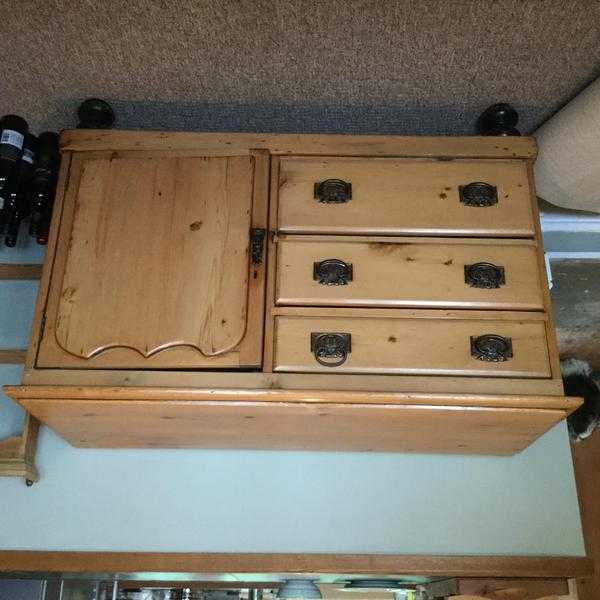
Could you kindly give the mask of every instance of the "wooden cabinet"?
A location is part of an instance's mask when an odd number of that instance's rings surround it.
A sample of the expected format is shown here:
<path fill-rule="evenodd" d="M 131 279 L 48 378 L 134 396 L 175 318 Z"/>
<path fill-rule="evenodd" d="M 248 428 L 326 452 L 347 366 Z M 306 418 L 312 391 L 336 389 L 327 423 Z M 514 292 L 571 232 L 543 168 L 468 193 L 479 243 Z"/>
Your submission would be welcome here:
<path fill-rule="evenodd" d="M 89 447 L 189 447 L 441 452 L 508 454 L 520 451 L 579 405 L 578 399 L 564 398 L 549 303 L 531 168 L 536 149 L 530 138 L 415 138 L 358 136 L 160 133 L 81 130 L 62 133 L 62 172 L 23 384 L 6 389 L 24 407 L 75 445 Z"/>

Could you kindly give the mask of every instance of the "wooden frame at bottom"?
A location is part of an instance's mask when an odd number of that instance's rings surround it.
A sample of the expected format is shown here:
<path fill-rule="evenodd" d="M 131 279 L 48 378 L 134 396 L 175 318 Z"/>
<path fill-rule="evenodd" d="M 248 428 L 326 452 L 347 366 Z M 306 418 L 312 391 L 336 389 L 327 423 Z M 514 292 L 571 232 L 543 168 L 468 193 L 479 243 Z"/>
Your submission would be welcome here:
<path fill-rule="evenodd" d="M 0 572 L 85 573 L 99 572 L 110 573 L 158 572 L 165 573 L 245 573 L 344 574 L 468 577 L 555 578 L 583 577 L 592 574 L 594 570 L 592 560 L 584 556 L 567 557 L 553 556 L 441 556 L 422 555 L 290 553 L 286 554 L 262 553 L 175 553 L 0 551 Z"/>
<path fill-rule="evenodd" d="M 30 413 L 76 447 L 117 448 L 211 448 L 409 452 L 510 455 L 522 450 L 579 406 L 580 400 L 561 396 L 491 396 L 321 390 L 317 393 L 311 390 L 160 388 L 89 386 L 5 386 L 5 392 L 20 403 Z"/>
<path fill-rule="evenodd" d="M 28 413 L 26 416 L 24 429 L 22 435 L 12 436 L 0 441 L 0 476 L 23 477 L 29 486 L 39 479 L 39 474 L 34 462 L 39 428 L 39 422 L 32 416 Z"/>

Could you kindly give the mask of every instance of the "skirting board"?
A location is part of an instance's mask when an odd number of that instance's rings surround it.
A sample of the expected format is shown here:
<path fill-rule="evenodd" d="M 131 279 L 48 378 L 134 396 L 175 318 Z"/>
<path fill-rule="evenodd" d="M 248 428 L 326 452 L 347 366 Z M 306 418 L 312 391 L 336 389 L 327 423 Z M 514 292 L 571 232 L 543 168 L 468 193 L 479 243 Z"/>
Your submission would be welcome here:
<path fill-rule="evenodd" d="M 114 573 L 161 572 L 161 578 L 168 573 L 193 573 L 206 575 L 226 573 L 303 574 L 344 574 L 464 577 L 526 577 L 537 578 L 560 577 L 570 578 L 587 576 L 593 573 L 593 562 L 587 557 L 523 556 L 438 556 L 363 554 L 304 554 L 156 553 L 116 552 L 64 552 L 0 551 L 0 571 L 15 573 Z"/>

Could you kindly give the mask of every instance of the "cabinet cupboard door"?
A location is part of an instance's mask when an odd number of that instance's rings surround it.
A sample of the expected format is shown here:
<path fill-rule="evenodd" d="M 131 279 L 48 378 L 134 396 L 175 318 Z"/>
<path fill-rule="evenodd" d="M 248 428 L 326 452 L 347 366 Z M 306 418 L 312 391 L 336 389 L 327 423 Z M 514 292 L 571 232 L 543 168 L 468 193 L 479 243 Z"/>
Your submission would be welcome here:
<path fill-rule="evenodd" d="M 259 367 L 261 361 L 264 264 L 253 265 L 250 259 L 250 232 L 253 227 L 264 229 L 267 199 L 254 192 L 256 178 L 267 176 L 268 158 L 251 156 L 215 157 L 140 156 L 132 153 L 75 156 L 71 167 L 46 312 L 46 322 L 37 362 L 39 367 L 123 368 L 211 368 Z"/>

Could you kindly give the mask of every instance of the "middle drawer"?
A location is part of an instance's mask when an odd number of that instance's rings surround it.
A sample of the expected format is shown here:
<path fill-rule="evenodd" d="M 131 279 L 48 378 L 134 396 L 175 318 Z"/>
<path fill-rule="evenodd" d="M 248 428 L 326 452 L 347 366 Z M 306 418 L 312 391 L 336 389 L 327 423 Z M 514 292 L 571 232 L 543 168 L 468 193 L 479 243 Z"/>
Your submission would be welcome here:
<path fill-rule="evenodd" d="M 283 306 L 432 307 L 511 310 L 543 310 L 542 283 L 535 243 L 524 240 L 501 240 L 418 238 L 291 236 L 278 237 L 277 255 L 276 304 Z"/>

